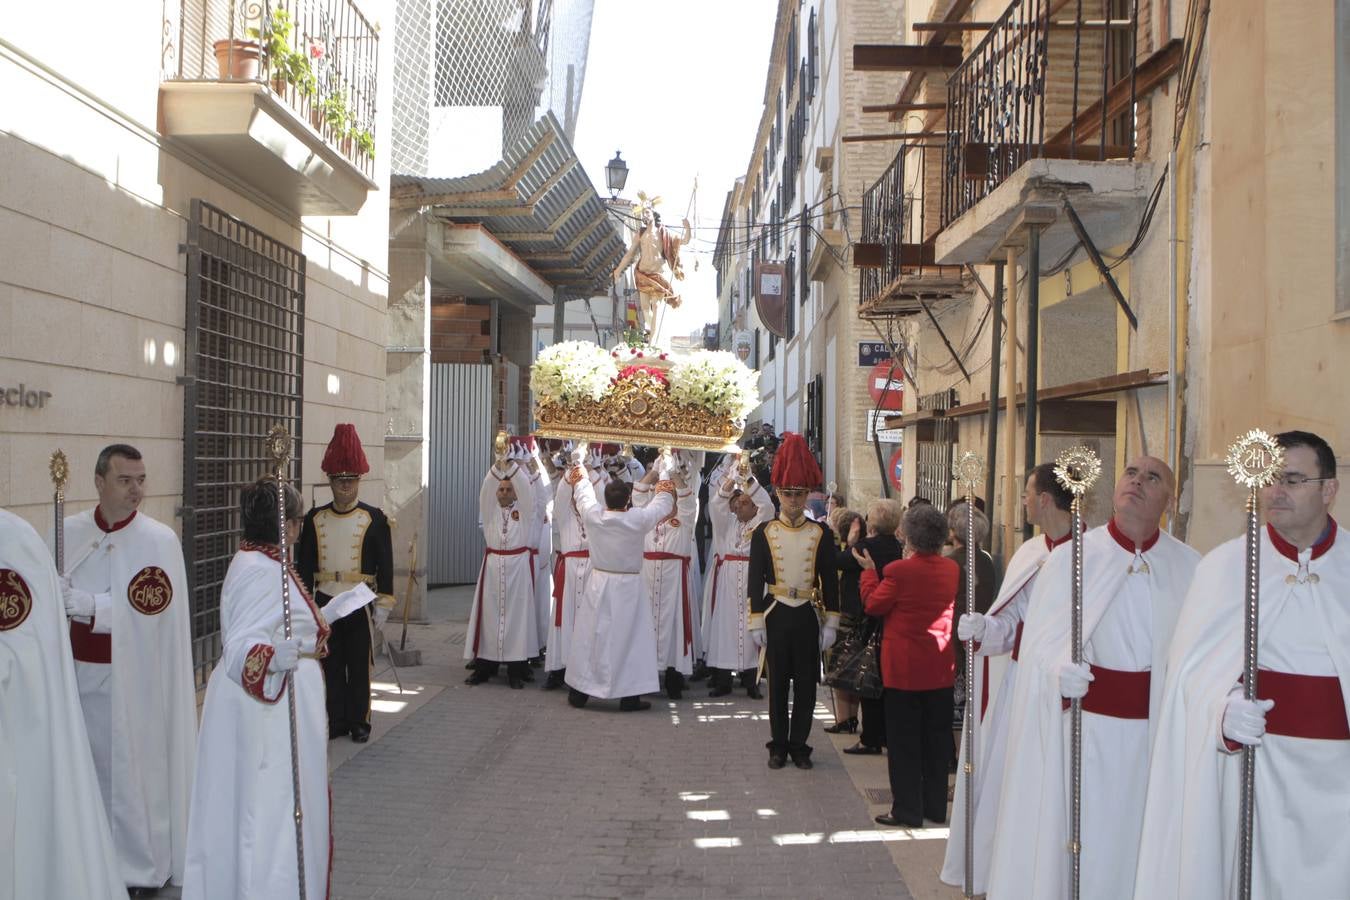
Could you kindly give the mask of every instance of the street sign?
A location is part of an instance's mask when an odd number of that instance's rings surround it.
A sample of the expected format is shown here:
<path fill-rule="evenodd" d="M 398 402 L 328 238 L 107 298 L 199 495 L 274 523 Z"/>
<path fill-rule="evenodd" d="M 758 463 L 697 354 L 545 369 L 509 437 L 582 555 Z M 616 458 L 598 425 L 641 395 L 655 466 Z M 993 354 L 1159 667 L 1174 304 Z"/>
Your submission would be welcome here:
<path fill-rule="evenodd" d="M 867 430 L 866 441 L 871 442 L 874 436 L 883 443 L 901 443 L 903 439 L 903 428 L 885 428 L 885 420 L 888 416 L 896 414 L 892 411 L 867 410 Z"/>
<path fill-rule="evenodd" d="M 888 465 L 888 476 L 893 487 L 897 490 L 903 490 L 903 484 L 902 480 L 903 472 L 903 448 L 900 447 L 895 450 L 890 459 Z"/>
<path fill-rule="evenodd" d="M 904 393 L 903 372 L 899 365 L 888 361 L 874 365 L 868 375 L 868 390 L 872 401 L 882 409 L 896 411 L 903 409 L 903 397 Z"/>
<path fill-rule="evenodd" d="M 891 353 L 884 341 L 858 341 L 858 366 L 863 368 L 870 367 L 883 363 L 888 363 L 891 359 Z"/>

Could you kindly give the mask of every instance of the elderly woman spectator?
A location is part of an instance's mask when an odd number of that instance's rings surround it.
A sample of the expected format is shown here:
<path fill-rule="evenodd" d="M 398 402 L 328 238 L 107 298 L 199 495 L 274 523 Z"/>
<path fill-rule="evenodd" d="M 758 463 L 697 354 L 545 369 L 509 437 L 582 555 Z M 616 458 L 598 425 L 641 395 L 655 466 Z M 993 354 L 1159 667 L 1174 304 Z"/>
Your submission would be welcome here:
<path fill-rule="evenodd" d="M 859 589 L 860 569 L 850 550 L 860 542 L 864 525 L 863 515 L 841 506 L 830 511 L 829 521 L 838 546 L 837 563 L 839 570 L 839 592 L 841 617 L 838 640 L 826 655 L 825 665 L 827 673 L 833 667 L 841 648 L 848 644 L 850 635 L 865 624 Z M 858 696 L 848 691 L 833 687 L 835 723 L 823 729 L 830 734 L 853 733 L 857 730 Z"/>
<path fill-rule="evenodd" d="M 856 554 L 863 571 L 860 588 L 866 613 L 883 618 L 882 659 L 889 776 L 893 799 L 892 812 L 875 817 L 884 826 L 922 827 L 925 819 L 940 824 L 946 820 L 948 767 L 954 748 L 951 728 L 955 666 L 952 639 L 954 603 L 960 574 L 955 561 L 939 555 L 948 533 L 946 517 L 930 504 L 909 508 L 901 522 L 907 556 L 885 566 L 879 576 L 874 560 L 865 549 Z"/>

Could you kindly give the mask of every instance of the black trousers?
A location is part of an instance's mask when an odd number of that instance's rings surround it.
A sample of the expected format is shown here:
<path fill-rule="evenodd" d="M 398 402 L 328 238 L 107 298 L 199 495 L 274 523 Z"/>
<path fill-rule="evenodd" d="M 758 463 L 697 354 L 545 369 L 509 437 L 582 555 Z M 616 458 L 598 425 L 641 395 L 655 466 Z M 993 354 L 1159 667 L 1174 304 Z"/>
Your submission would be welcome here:
<path fill-rule="evenodd" d="M 475 658 L 472 663 L 472 668 L 489 676 L 496 676 L 499 671 L 499 662 Z M 511 661 L 506 663 L 508 676 L 525 679 L 530 666 L 526 660 L 519 661 Z"/>
<path fill-rule="evenodd" d="M 887 730 L 889 779 L 893 797 L 892 816 L 904 824 L 918 827 L 924 818 L 940 823 L 946 821 L 949 762 L 954 751 L 952 729 L 953 687 L 926 691 L 905 691 L 886 688 L 883 696 Z"/>
<path fill-rule="evenodd" d="M 861 716 L 861 731 L 858 740 L 867 747 L 886 747 L 887 741 L 885 706 L 883 696 L 873 699 L 865 698 L 860 698 Z"/>
<path fill-rule="evenodd" d="M 370 681 L 372 658 L 372 639 L 368 608 L 341 618 L 332 624 L 328 644 L 328 655 L 321 661 L 326 687 L 328 717 L 330 728 L 346 729 L 370 722 Z M 315 598 L 321 609 L 331 598 L 320 592 Z"/>
<path fill-rule="evenodd" d="M 806 742 L 812 725 L 820 663 L 819 642 L 819 622 L 814 607 L 808 603 L 797 607 L 789 607 L 779 604 L 765 617 L 767 646 L 766 661 L 768 672 L 771 737 L 769 748 L 795 754 L 810 754 L 811 749 Z M 793 701 L 789 716 L 789 685 L 791 685 Z"/>

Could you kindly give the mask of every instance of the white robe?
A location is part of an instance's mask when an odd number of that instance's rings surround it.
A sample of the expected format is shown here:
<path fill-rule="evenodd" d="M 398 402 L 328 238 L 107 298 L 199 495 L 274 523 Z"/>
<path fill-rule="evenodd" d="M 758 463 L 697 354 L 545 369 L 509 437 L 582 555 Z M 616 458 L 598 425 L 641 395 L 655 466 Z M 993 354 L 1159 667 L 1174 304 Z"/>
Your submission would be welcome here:
<path fill-rule="evenodd" d="M 699 645 L 702 648 L 705 658 L 709 648 L 711 621 L 711 599 L 715 567 L 716 537 L 714 533 L 700 588 L 699 601 L 700 610 Z M 721 485 L 735 462 L 735 458 L 725 453 L 705 480 L 707 486 L 710 506 Z"/>
<path fill-rule="evenodd" d="M 753 480 L 750 494 L 759 511 L 749 522 L 741 523 L 729 507 L 732 488 L 723 482 L 712 491 L 709 503 L 713 534 L 713 553 L 708 578 L 711 587 L 708 592 L 709 614 L 707 666 L 735 672 L 753 668 L 758 665 L 758 651 L 748 636 L 748 574 L 751 537 L 758 526 L 774 517 L 775 511 L 767 492 Z M 731 559 L 727 557 L 743 557 L 747 559 Z"/>
<path fill-rule="evenodd" d="M 1177 628 L 1153 753 L 1135 896 L 1218 900 L 1235 896 L 1242 753 L 1224 747 L 1221 726 L 1225 705 L 1243 670 L 1245 572 L 1245 537 L 1218 546 L 1201 562 Z M 1266 733 L 1256 754 L 1253 877 L 1253 897 L 1320 900 L 1350 896 L 1350 741 L 1309 739 Z M 1277 552 L 1264 527 L 1261 531 L 1258 660 L 1260 669 L 1339 678 L 1342 701 L 1350 708 L 1350 541 L 1339 533 L 1330 549 L 1314 561 L 1306 550 L 1299 557 L 1319 582 L 1286 583 L 1300 565 Z"/>
<path fill-rule="evenodd" d="M 980 718 L 977 734 L 977 763 L 974 770 L 975 814 L 974 890 L 977 894 L 986 892 L 1007 743 L 1009 703 L 1016 681 L 1018 663 L 1010 658 L 1019 624 L 1024 620 L 1037 577 L 1051 550 L 1048 537 L 1041 535 L 1023 543 L 1010 560 L 999 593 L 988 612 L 985 635 L 976 648 L 976 672 L 971 700 Z M 946 853 L 940 879 L 947 884 L 962 887 L 964 882 L 966 780 L 964 774 L 967 746 L 963 730 Z M 985 706 L 986 685 L 993 702 Z"/>
<path fill-rule="evenodd" d="M 536 508 L 529 477 L 522 467 L 516 466 L 509 473 L 518 499 L 509 507 L 501 507 L 496 498 L 496 488 L 503 474 L 494 468 L 486 474 L 480 492 L 480 513 L 486 546 L 470 617 L 463 658 L 503 662 L 523 661 L 536 655 L 538 634 L 535 561 L 530 544 L 533 512 Z"/>
<path fill-rule="evenodd" d="M 538 633 L 538 648 L 529 655 L 530 659 L 538 655 L 538 649 L 546 648 L 552 613 L 552 598 L 553 532 L 554 494 L 549 477 L 542 466 L 537 473 L 529 476 L 534 508 L 530 545 L 534 549 L 535 571 L 534 586 L 536 605 L 536 626 Z"/>
<path fill-rule="evenodd" d="M 678 491 L 675 515 L 661 520 L 645 537 L 642 571 L 643 594 L 651 605 L 657 651 L 657 667 L 659 672 L 671 667 L 685 675 L 692 674 L 693 646 L 693 622 L 692 607 L 695 597 L 691 571 L 695 564 L 693 534 L 698 512 L 698 495 L 691 487 Z M 640 484 L 634 488 L 634 505 L 646 505 L 653 491 Z M 683 559 L 652 559 L 648 554 L 672 554 Z"/>
<path fill-rule="evenodd" d="M 192 782 L 197 726 L 189 615 L 190 597 L 180 541 L 171 529 L 140 512 L 125 526 L 107 534 L 98 527 L 91 509 L 65 519 L 66 568 L 74 585 L 93 594 L 111 593 L 111 604 L 95 612 L 93 631 L 110 634 L 112 665 L 75 661 L 92 753 L 125 883 L 139 887 L 182 883 L 189 801 Z"/>
<path fill-rule="evenodd" d="M 33 898 L 79 898 L 83 900 L 108 900 L 127 897 L 94 769 L 78 693 L 60 587 L 51 557 L 37 534 L 24 520 L 0 509 L 0 900 L 29 900 Z"/>
<path fill-rule="evenodd" d="M 1149 571 L 1128 574 L 1140 562 L 1101 526 L 1083 535 L 1083 636 L 1085 661 L 1120 670 L 1152 670 L 1148 721 L 1083 713 L 1082 897 L 1100 900 L 1131 896 L 1146 786 L 1148 740 L 1159 708 L 1166 657 L 1174 627 L 1199 554 L 1165 533 L 1141 556 Z M 1070 661 L 1072 547 L 1066 543 L 1050 554 L 1037 579 L 1024 628 L 1018 674 L 1009 710 L 1010 726 L 988 886 L 989 900 L 1050 900 L 1068 895 L 1071 867 L 1069 851 L 1069 715 L 1063 710 L 1059 684 L 1059 666 Z"/>
<path fill-rule="evenodd" d="M 644 508 L 621 511 L 607 510 L 597 501 L 589 481 L 584 480 L 575 485 L 575 501 L 589 534 L 591 554 L 590 569 L 577 613 L 565 680 L 570 687 L 597 698 L 620 698 L 658 691 L 659 687 L 651 606 L 642 593 L 641 560 L 644 535 L 674 509 L 673 495 L 664 491 Z"/>
<path fill-rule="evenodd" d="M 271 647 L 284 638 L 280 564 L 263 552 L 240 550 L 229 564 L 221 594 L 222 655 L 209 680 L 203 711 L 188 839 L 187 870 L 182 895 L 185 900 L 295 900 L 299 894 L 294 818 L 289 710 L 283 673 L 270 671 Z M 331 849 L 325 688 L 320 661 L 302 655 L 294 674 L 306 882 L 306 900 L 327 898 Z M 319 640 L 321 615 L 292 575 L 290 590 L 293 636 L 301 640 L 301 654 L 314 654 Z"/>
<path fill-rule="evenodd" d="M 554 501 L 554 520 L 558 535 L 559 565 L 554 569 L 553 590 L 555 594 L 546 650 L 546 667 L 550 672 L 566 668 L 577 607 L 589 567 L 589 546 L 584 524 L 574 504 L 572 488 L 564 478 L 559 478 Z M 596 471 L 587 471 L 593 487 L 598 487 L 602 478 Z M 567 554 L 586 553 L 580 557 Z"/>

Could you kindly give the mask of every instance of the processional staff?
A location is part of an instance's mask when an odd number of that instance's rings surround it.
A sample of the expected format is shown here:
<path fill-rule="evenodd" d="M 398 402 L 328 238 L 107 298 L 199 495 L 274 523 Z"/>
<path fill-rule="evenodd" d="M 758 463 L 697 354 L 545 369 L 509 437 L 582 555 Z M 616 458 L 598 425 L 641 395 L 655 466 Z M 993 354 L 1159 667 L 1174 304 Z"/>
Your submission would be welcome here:
<path fill-rule="evenodd" d="M 1230 446 L 1227 456 L 1228 471 L 1239 485 L 1247 488 L 1245 551 L 1244 656 L 1243 691 L 1246 701 L 1255 701 L 1257 697 L 1258 662 L 1257 657 L 1259 598 L 1259 536 L 1258 491 L 1272 483 L 1284 467 L 1284 450 L 1266 431 L 1255 429 L 1242 436 Z M 1239 821 L 1239 874 L 1238 895 L 1241 900 L 1250 900 L 1252 883 L 1255 746 L 1245 745 L 1242 749 L 1242 767 Z"/>
<path fill-rule="evenodd" d="M 281 566 L 281 585 L 283 612 L 284 634 L 286 640 L 292 640 L 292 621 L 290 587 L 290 550 L 287 538 L 286 494 L 287 472 L 291 458 L 292 438 L 282 425 L 272 427 L 266 438 L 266 449 L 273 461 L 277 492 L 278 549 Z M 297 713 L 294 684 L 294 669 L 285 672 L 285 691 L 288 700 L 293 794 L 293 813 L 295 832 L 299 897 L 303 900 L 307 897 L 304 855 L 303 826 L 299 764 Z"/>
<path fill-rule="evenodd" d="M 69 467 L 67 459 L 63 451 L 57 448 L 50 457 L 49 470 L 54 489 L 53 501 L 54 507 L 54 530 L 55 564 L 59 574 L 65 575 L 64 506 L 64 491 L 69 475 Z"/>
<path fill-rule="evenodd" d="M 975 789 L 974 782 L 977 717 L 975 713 L 975 640 L 966 640 L 964 648 L 965 688 L 964 720 L 965 748 L 964 777 L 965 781 L 964 860 L 963 893 L 968 899 L 976 896 L 974 885 L 974 833 Z M 966 512 L 965 549 L 965 614 L 975 614 L 975 566 L 977 551 L 974 533 L 974 494 L 977 484 L 983 480 L 984 460 L 977 454 L 969 451 L 962 454 L 953 465 L 953 479 L 964 488 Z"/>
<path fill-rule="evenodd" d="M 1100 476 L 1101 462 L 1092 450 L 1083 446 L 1076 446 L 1062 452 L 1056 457 L 1054 473 L 1058 481 L 1072 496 L 1070 531 L 1072 538 L 1071 659 L 1076 666 L 1083 663 L 1083 639 L 1082 635 L 1083 601 L 1082 498 Z M 1080 897 L 1081 869 L 1082 748 L 1082 699 L 1077 697 L 1070 700 L 1071 734 L 1071 804 L 1071 829 L 1069 849 L 1072 859 L 1071 897 L 1076 900 Z"/>

